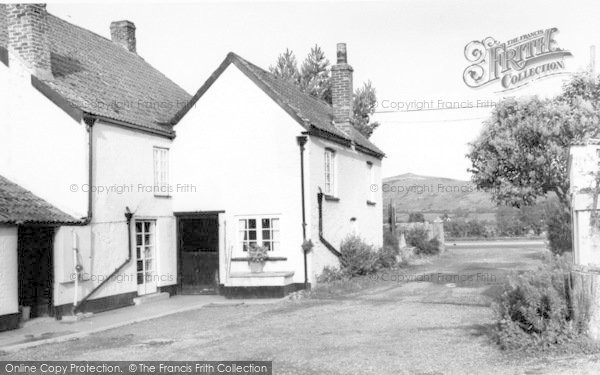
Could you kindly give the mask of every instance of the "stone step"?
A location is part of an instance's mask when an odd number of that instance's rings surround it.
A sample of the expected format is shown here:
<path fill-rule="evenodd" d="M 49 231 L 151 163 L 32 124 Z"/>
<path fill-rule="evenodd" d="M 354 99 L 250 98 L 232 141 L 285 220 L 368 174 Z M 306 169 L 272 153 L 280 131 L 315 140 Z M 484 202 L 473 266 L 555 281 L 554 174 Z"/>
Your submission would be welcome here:
<path fill-rule="evenodd" d="M 167 292 L 157 292 L 157 293 L 141 296 L 134 298 L 133 301 L 136 306 L 168 299 L 169 297 L 170 299 L 170 294 Z"/>

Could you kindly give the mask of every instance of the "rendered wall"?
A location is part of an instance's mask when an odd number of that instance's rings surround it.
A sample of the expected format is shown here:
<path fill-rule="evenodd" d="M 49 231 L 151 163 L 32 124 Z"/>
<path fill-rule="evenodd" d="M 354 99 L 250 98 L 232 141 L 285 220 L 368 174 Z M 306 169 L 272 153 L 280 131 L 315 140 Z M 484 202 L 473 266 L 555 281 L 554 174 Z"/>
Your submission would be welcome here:
<path fill-rule="evenodd" d="M 228 257 L 245 257 L 238 244 L 240 239 L 237 228 L 239 215 L 276 215 L 280 217 L 282 250 L 270 255 L 285 257 L 288 261 L 266 262 L 265 271 L 294 271 L 294 282 L 304 282 L 303 272 L 300 177 L 300 154 L 296 139 L 304 129 L 240 71 L 231 64 L 176 127 L 177 137 L 174 141 L 172 156 L 174 183 L 193 186 L 196 191 L 174 193 L 174 211 L 181 212 L 224 210 L 221 226 L 225 237 L 222 242 L 220 279 L 223 284 L 228 271 L 226 267 Z M 232 262 L 232 272 L 249 272 L 248 262 Z"/>
<path fill-rule="evenodd" d="M 17 272 L 18 268 L 17 263 L 17 241 L 18 235 L 16 226 L 0 226 L 0 312 L 0 316 L 8 314 L 13 314 L 18 312 L 18 277 Z"/>
<path fill-rule="evenodd" d="M 318 207 L 317 196 L 320 187 L 324 192 L 325 172 L 324 156 L 326 147 L 335 150 L 335 159 L 337 194 L 338 201 L 334 201 L 323 199 L 322 215 L 323 219 L 323 237 L 339 251 L 342 240 L 347 236 L 353 233 L 361 237 L 367 242 L 378 247 L 382 246 L 383 238 L 383 217 L 381 187 L 381 160 L 319 138 L 311 137 L 308 146 L 308 150 L 310 173 L 310 180 L 308 201 L 310 209 L 309 214 L 311 218 L 311 233 L 313 233 L 313 242 L 318 245 L 311 257 L 310 278 L 314 281 L 316 275 L 320 274 L 325 266 L 339 266 L 337 258 L 318 241 Z M 374 182 L 378 187 L 377 193 L 371 194 L 371 183 L 367 171 L 367 162 L 372 162 L 375 175 Z M 375 205 L 368 205 L 367 200 L 373 199 Z"/>
<path fill-rule="evenodd" d="M 72 232 L 77 233 L 80 257 L 80 261 L 84 268 L 83 272 L 87 280 L 81 283 L 77 292 L 80 297 L 88 293 L 128 258 L 128 242 L 125 212 L 127 206 L 135 216 L 132 225 L 132 259 L 112 281 L 104 285 L 91 299 L 95 299 L 112 295 L 137 291 L 135 241 L 135 219 L 156 220 L 155 271 L 159 279 L 156 285 L 163 286 L 176 284 L 177 271 L 176 264 L 175 227 L 172 212 L 172 197 L 156 197 L 152 187 L 154 183 L 153 166 L 153 146 L 170 148 L 171 140 L 102 123 L 95 123 L 94 128 L 94 185 L 96 190 L 93 201 L 94 215 L 91 225 L 84 227 L 63 227 L 59 229 L 55 243 L 55 262 L 58 277 L 55 289 L 55 305 L 72 303 L 74 292 L 72 250 Z M 84 190 L 73 194 L 87 194 Z"/>

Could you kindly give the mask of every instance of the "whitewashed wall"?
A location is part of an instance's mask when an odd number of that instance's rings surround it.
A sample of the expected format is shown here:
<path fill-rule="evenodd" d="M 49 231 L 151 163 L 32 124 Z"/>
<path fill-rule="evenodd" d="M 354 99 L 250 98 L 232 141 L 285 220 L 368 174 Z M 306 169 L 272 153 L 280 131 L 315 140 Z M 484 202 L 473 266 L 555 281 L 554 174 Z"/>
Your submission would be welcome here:
<path fill-rule="evenodd" d="M 87 201 L 83 194 L 73 194 L 70 189 L 71 184 L 81 185 L 87 181 L 87 133 L 84 124 L 77 123 L 31 85 L 31 77 L 20 64 L 18 60 L 13 58 L 10 62 L 10 69 L 0 63 L 0 116 L 0 174 L 31 191 L 66 212 L 77 218 L 86 215 Z"/>
<path fill-rule="evenodd" d="M 172 197 L 156 197 L 154 193 L 145 189 L 154 185 L 153 164 L 153 146 L 170 148 L 171 140 L 98 122 L 94 126 L 94 185 L 108 191 L 113 186 L 113 191 L 97 192 L 93 199 L 94 214 L 92 225 L 85 227 L 63 227 L 59 230 L 55 244 L 55 260 L 60 260 L 56 264 L 63 263 L 63 269 L 57 269 L 58 274 L 72 274 L 72 231 L 78 232 L 80 253 L 84 272 L 92 275 L 91 280 L 81 283 L 78 295 L 86 295 L 101 281 L 101 277 L 106 277 L 128 258 L 128 243 L 125 210 L 128 206 L 135 218 L 156 220 L 157 245 L 155 250 L 156 254 L 156 272 L 162 279 L 156 285 L 163 286 L 176 284 L 177 273 L 174 218 L 172 214 Z M 132 222 L 132 259 L 120 273 L 121 278 L 105 284 L 91 299 L 137 291 L 135 267 L 135 226 Z M 73 302 L 74 284 L 70 278 L 64 278 L 55 285 L 55 305 Z M 122 187 L 120 193 L 115 187 Z"/>
<path fill-rule="evenodd" d="M 381 188 L 381 160 L 328 141 L 312 136 L 308 145 L 310 176 L 309 200 L 310 204 L 311 230 L 313 234 L 313 242 L 318 243 L 318 208 L 317 195 L 319 191 L 319 187 L 324 191 L 325 174 L 324 170 L 325 164 L 324 160 L 325 148 L 335 149 L 337 197 L 340 201 L 330 201 L 323 199 L 323 237 L 339 251 L 342 240 L 351 233 L 355 233 L 361 237 L 367 242 L 377 247 L 382 246 L 383 238 L 382 222 L 383 218 Z M 320 274 L 325 266 L 339 266 L 337 258 L 320 243 L 311 258 L 310 276 L 313 281 L 316 275 Z M 367 161 L 373 163 L 375 182 L 379 187 L 378 191 L 372 196 L 370 192 L 371 183 L 367 171 Z M 367 200 L 374 198 L 375 205 L 367 205 Z M 356 218 L 355 222 L 351 223 L 351 218 Z"/>
<path fill-rule="evenodd" d="M 237 219 L 239 215 L 273 214 L 281 216 L 281 235 L 282 251 L 272 255 L 287 257 L 287 262 L 267 262 L 265 271 L 295 271 L 294 282 L 304 282 L 303 272 L 300 177 L 300 157 L 296 137 L 304 130 L 288 114 L 234 66 L 230 65 L 213 85 L 175 128 L 177 135 L 173 145 L 172 159 L 174 183 L 190 184 L 196 187 L 196 193 L 175 193 L 174 210 L 178 212 L 224 210 L 223 221 L 225 236 L 222 246 L 233 252 L 233 256 L 244 256 L 237 245 L 238 241 Z M 246 262 L 234 262 L 232 272 L 250 271 Z M 223 284 L 225 272 L 225 251 L 221 251 L 220 277 Z"/>
<path fill-rule="evenodd" d="M 91 225 L 84 227 L 63 227 L 58 229 L 55 239 L 54 250 L 55 278 L 54 305 L 72 303 L 74 294 L 72 246 L 72 232 L 77 233 L 83 270 L 95 280 L 81 283 L 78 293 L 79 299 L 93 289 L 103 277 L 108 275 L 128 257 L 127 230 L 124 213 L 127 205 L 137 217 L 156 219 L 159 236 L 156 252 L 157 273 L 164 276 L 158 286 L 176 284 L 175 229 L 171 198 L 156 198 L 152 192 L 144 192 L 138 185 L 153 186 L 153 146 L 170 147 L 169 139 L 98 122 L 94 127 L 94 186 L 106 189 L 128 185 L 131 190 L 122 192 L 99 192 L 94 194 L 94 217 Z M 16 59 L 11 59 L 10 69 L 0 63 L 0 87 L 11 87 L 11 90 L 0 90 L 0 132 L 0 174 L 8 178 L 76 218 L 87 215 L 88 163 L 88 133 L 83 123 L 78 123 L 31 86 L 31 77 Z M 134 247 L 131 262 L 122 272 L 122 281 L 106 284 L 92 299 L 117 294 L 136 291 Z"/>
<path fill-rule="evenodd" d="M 0 311 L 0 315 L 14 314 L 18 312 L 18 283 L 17 250 L 17 226 L 0 226 Z"/>

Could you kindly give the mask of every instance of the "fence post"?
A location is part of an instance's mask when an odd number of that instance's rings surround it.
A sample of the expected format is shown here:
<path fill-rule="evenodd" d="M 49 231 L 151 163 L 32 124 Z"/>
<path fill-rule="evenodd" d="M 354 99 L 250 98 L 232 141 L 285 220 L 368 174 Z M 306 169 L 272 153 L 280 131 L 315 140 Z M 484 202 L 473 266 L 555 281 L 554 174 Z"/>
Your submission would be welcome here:
<path fill-rule="evenodd" d="M 445 237 L 443 224 L 443 220 L 438 217 L 433 222 L 433 232 L 434 238 L 437 238 L 440 243 L 440 253 L 444 252 L 445 250 Z"/>

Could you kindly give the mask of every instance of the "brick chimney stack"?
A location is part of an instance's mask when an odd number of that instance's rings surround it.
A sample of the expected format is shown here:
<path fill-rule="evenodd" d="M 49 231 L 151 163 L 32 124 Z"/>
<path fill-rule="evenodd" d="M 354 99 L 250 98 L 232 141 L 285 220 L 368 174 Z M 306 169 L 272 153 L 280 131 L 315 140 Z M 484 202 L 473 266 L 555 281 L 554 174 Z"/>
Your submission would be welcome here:
<path fill-rule="evenodd" d="M 337 64 L 332 66 L 331 70 L 332 74 L 332 93 L 333 119 L 336 126 L 345 133 L 350 134 L 351 122 L 353 115 L 353 68 L 347 62 L 346 43 L 337 43 Z"/>
<path fill-rule="evenodd" d="M 126 20 L 121 21 L 115 21 L 110 24 L 110 28 L 111 36 L 112 41 L 119 44 L 126 49 L 131 52 L 136 53 L 136 37 L 135 32 L 136 28 L 133 22 Z"/>
<path fill-rule="evenodd" d="M 41 79 L 52 79 L 50 46 L 48 40 L 48 32 L 49 28 L 47 19 L 46 4 L 6 4 L 6 13 L 7 35 L 8 39 L 7 46 L 10 53 L 19 57 L 30 70 L 33 75 Z"/>
<path fill-rule="evenodd" d="M 0 47 L 7 48 L 8 46 L 8 36 L 7 17 L 6 12 L 7 14 L 7 4 L 1 4 L 0 2 Z"/>

